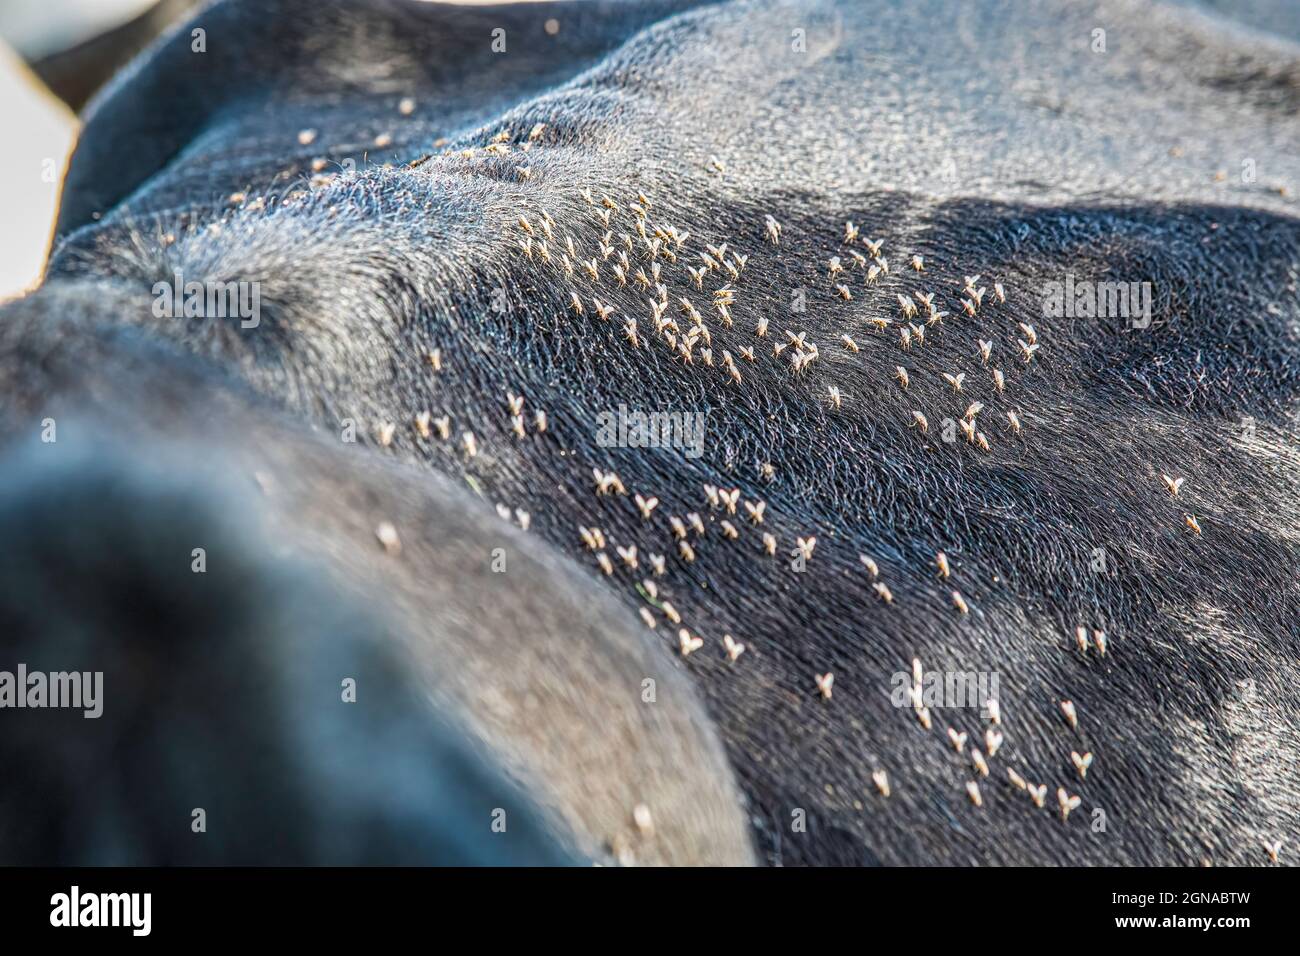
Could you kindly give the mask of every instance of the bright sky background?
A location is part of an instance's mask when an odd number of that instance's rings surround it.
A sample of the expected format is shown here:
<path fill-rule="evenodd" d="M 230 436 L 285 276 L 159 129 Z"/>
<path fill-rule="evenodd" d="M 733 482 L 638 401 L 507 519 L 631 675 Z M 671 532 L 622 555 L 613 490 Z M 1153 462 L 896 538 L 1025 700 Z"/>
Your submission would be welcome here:
<path fill-rule="evenodd" d="M 75 117 L 34 78 L 14 52 L 0 42 L 0 128 L 6 131 L 4 148 L 0 150 L 0 302 L 27 290 L 40 279 L 51 235 L 63 176 L 78 126 Z M 48 162 L 53 170 L 52 182 L 42 178 Z"/>

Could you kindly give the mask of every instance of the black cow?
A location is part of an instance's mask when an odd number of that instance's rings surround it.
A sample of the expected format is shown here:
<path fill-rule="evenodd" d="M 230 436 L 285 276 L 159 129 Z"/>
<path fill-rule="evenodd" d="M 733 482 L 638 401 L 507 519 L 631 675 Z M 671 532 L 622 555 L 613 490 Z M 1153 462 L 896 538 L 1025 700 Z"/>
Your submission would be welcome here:
<path fill-rule="evenodd" d="M 320 860 L 866 863 L 1268 863 L 1300 835 L 1300 548 L 1297 398 L 1300 394 L 1300 229 L 1294 216 L 1297 50 L 1186 11 L 1132 4 L 587 3 L 464 8 L 428 4 L 226 0 L 177 28 L 94 102 L 70 171 L 46 285 L 5 311 L 0 331 L 6 452 L 6 655 L 35 667 L 105 671 L 105 732 L 79 715 L 2 714 L 0 752 L 24 770 L 4 782 L 5 855 L 13 860 Z M 207 834 L 190 832 L 191 809 L 209 807 Z M 34 843 L 11 835 L 38 816 Z"/>

